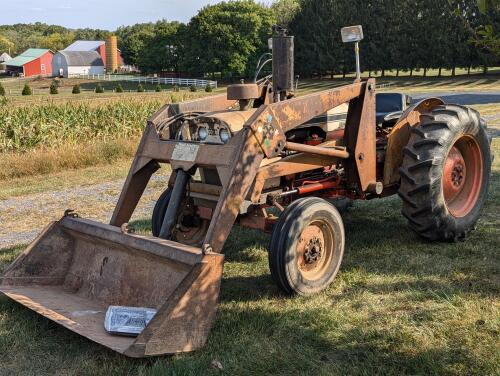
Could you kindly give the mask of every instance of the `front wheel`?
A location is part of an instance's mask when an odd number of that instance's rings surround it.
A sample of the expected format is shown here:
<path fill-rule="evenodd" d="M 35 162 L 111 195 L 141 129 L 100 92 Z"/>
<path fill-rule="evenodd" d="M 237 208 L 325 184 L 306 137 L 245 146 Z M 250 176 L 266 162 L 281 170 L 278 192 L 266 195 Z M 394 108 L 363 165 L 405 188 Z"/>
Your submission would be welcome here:
<path fill-rule="evenodd" d="M 403 201 L 402 213 L 408 220 L 410 227 L 421 236 L 430 240 L 456 241 L 463 238 L 475 227 L 487 197 L 491 170 L 491 157 L 490 146 L 484 123 L 477 112 L 471 109 L 456 105 L 437 106 L 430 114 L 423 115 L 421 124 L 412 130 L 409 143 L 404 150 L 405 155 L 401 169 L 401 183 L 399 194 Z"/>
<path fill-rule="evenodd" d="M 304 198 L 293 202 L 281 215 L 273 231 L 269 248 L 269 264 L 272 277 L 281 289 L 288 294 L 310 295 L 319 292 L 328 287 L 335 277 L 340 267 L 344 251 L 345 235 L 342 219 L 337 209 L 325 200 L 317 198 Z"/>
<path fill-rule="evenodd" d="M 172 232 L 172 240 L 188 245 L 200 247 L 203 242 L 209 226 L 209 221 L 205 219 L 200 218 L 197 212 L 197 207 L 187 198 L 185 198 L 181 206 L 177 224 L 176 225 Z M 152 216 L 152 233 L 154 237 L 159 237 L 161 229 L 170 200 L 172 190 L 168 187 L 161 195 L 155 204 Z"/>

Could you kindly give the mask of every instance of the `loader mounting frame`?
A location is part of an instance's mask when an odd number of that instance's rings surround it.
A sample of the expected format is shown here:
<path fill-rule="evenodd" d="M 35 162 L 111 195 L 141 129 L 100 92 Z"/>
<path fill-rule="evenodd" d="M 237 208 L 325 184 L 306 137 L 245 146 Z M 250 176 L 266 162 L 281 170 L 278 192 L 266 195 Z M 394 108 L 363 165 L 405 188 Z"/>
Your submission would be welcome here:
<path fill-rule="evenodd" d="M 250 192 L 251 201 L 258 202 L 264 182 L 269 176 L 283 176 L 310 169 L 317 165 L 321 167 L 331 165 L 333 158 L 345 159 L 350 187 L 358 192 L 380 193 L 380 184 L 376 180 L 375 119 L 375 80 L 369 79 L 338 88 L 315 93 L 285 101 L 262 105 L 227 145 L 212 145 L 173 140 L 163 140 L 159 137 L 155 124 L 162 119 L 191 111 L 206 112 L 223 111 L 234 105 L 234 101 L 228 101 L 224 95 L 167 106 L 154 115 L 148 123 L 111 220 L 110 224 L 119 227 L 130 219 L 151 177 L 160 167 L 159 163 L 170 163 L 173 171 L 180 169 L 188 171 L 196 166 L 216 168 L 221 178 L 222 186 L 217 205 L 212 215 L 210 225 L 203 244 L 203 251 L 220 253 L 243 204 Z M 260 167 L 263 159 L 276 157 L 286 150 L 294 150 L 294 145 L 286 141 L 285 133 L 345 102 L 350 102 L 345 134 L 346 146 L 344 150 L 333 150 L 329 148 L 315 147 L 309 151 L 309 155 L 300 154 L 304 159 L 303 164 L 285 161 L 272 164 L 272 168 Z M 321 154 L 328 151 L 329 155 Z"/>

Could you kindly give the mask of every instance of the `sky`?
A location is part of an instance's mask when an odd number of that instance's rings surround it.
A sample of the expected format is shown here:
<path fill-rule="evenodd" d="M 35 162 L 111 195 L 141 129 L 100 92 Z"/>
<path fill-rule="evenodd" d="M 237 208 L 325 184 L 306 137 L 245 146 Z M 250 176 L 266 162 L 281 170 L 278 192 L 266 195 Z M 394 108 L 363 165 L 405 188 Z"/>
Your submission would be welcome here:
<path fill-rule="evenodd" d="M 109 30 L 114 30 L 119 26 L 145 22 L 152 22 L 162 19 L 186 22 L 198 12 L 203 6 L 220 2 L 220 0 L 56 0 L 15 0 L 2 2 L 0 6 L 0 24 L 32 23 L 37 22 L 60 25 L 71 28 L 97 28 Z"/>

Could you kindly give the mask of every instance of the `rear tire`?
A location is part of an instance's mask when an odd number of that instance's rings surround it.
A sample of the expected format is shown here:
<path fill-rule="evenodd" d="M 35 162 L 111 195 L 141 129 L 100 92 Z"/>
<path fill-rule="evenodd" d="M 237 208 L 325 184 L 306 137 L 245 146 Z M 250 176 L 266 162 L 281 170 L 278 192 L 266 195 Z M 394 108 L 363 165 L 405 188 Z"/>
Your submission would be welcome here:
<path fill-rule="evenodd" d="M 335 277 L 340 267 L 344 251 L 345 235 L 342 219 L 337 209 L 325 200 L 313 197 L 300 199 L 289 205 L 281 215 L 273 230 L 269 248 L 269 265 L 273 279 L 285 293 L 290 294 L 310 295 L 321 291 L 328 287 Z"/>
<path fill-rule="evenodd" d="M 423 237 L 430 240 L 453 241 L 464 238 L 475 226 L 487 198 L 491 167 L 490 141 L 486 133 L 485 126 L 477 111 L 458 105 L 437 106 L 430 114 L 422 115 L 422 122 L 411 130 L 411 136 L 408 144 L 404 151 L 404 160 L 400 169 L 401 181 L 399 195 L 403 201 L 402 214 L 408 219 L 409 227 Z"/>

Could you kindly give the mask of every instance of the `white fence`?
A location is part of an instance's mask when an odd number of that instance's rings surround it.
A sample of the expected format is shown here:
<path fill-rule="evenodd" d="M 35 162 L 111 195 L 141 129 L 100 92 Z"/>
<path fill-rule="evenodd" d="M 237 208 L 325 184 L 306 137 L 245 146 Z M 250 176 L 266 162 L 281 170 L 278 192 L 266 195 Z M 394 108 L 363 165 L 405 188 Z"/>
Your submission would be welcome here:
<path fill-rule="evenodd" d="M 74 75 L 70 75 L 69 78 L 86 79 L 109 81 L 124 81 L 141 83 L 162 84 L 169 85 L 186 86 L 205 87 L 209 86 L 213 88 L 217 88 L 217 81 L 195 79 L 173 78 L 153 77 L 149 77 L 130 75 L 101 74 L 76 74 Z"/>

